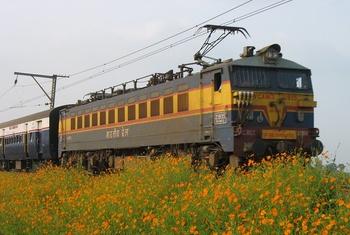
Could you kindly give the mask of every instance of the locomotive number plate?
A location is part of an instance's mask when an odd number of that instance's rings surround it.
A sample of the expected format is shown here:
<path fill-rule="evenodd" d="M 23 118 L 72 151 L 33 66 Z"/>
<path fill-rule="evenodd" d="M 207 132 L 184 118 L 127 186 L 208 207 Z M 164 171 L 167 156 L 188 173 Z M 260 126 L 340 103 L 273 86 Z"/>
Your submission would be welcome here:
<path fill-rule="evenodd" d="M 214 113 L 214 123 L 215 125 L 222 124 L 226 124 L 227 122 L 227 117 L 225 113 L 223 112 L 216 112 L 218 113 Z"/>
<path fill-rule="evenodd" d="M 297 139 L 297 132 L 294 130 L 262 130 L 262 138 L 265 139 Z"/>

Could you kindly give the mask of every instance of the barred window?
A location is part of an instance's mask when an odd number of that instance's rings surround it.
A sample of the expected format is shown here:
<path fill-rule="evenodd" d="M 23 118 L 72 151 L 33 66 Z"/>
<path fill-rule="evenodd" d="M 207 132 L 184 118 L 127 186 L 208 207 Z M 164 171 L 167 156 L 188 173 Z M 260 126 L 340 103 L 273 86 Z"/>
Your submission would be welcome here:
<path fill-rule="evenodd" d="M 270 85 L 269 82 L 269 71 L 264 68 L 254 67 L 234 67 L 234 73 L 235 83 L 237 86 L 244 87 L 267 87 Z"/>

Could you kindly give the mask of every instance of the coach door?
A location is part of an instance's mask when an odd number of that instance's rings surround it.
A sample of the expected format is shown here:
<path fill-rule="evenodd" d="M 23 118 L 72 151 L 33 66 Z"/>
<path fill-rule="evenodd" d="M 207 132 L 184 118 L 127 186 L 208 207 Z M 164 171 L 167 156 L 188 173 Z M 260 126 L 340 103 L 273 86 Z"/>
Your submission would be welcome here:
<path fill-rule="evenodd" d="M 23 136 L 24 152 L 27 158 L 28 156 L 28 125 L 26 122 L 25 127 L 25 128 Z"/>
<path fill-rule="evenodd" d="M 5 155 L 5 129 L 2 130 L 2 134 L 1 137 L 2 135 L 1 140 L 1 157 L 4 157 Z"/>
<path fill-rule="evenodd" d="M 40 120 L 41 121 L 37 121 L 37 130 L 38 130 L 36 139 L 37 151 L 38 157 L 41 158 L 43 154 L 42 140 L 43 131 L 42 130 L 42 121 Z"/>
<path fill-rule="evenodd" d="M 201 74 L 202 82 L 200 92 L 200 104 L 201 116 L 200 120 L 201 128 L 201 138 L 204 140 L 212 140 L 214 135 L 215 113 L 218 107 L 222 102 L 222 91 L 221 93 L 222 85 L 222 69 L 217 69 Z"/>

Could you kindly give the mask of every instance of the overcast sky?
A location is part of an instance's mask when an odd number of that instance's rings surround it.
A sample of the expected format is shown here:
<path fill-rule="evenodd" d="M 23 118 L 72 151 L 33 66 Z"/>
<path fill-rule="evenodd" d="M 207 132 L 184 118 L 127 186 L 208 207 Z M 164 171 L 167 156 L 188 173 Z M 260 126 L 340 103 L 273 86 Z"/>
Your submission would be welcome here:
<path fill-rule="evenodd" d="M 199 50 L 206 37 L 191 38 L 203 23 L 218 24 L 234 21 L 230 26 L 240 26 L 247 29 L 251 37 L 246 39 L 241 35 L 230 36 L 211 52 L 208 56 L 224 59 L 237 59 L 242 51 L 243 46 L 252 45 L 258 49 L 274 43 L 280 44 L 283 57 L 296 62 L 312 70 L 313 84 L 317 106 L 315 113 L 315 126 L 320 129 L 320 139 L 331 157 L 336 157 L 338 163 L 350 163 L 349 119 L 350 81 L 349 71 L 350 61 L 349 46 L 350 0 L 294 0 L 262 13 L 247 18 L 243 16 L 280 1 L 268 0 L 261 1 L 231 0 L 182 0 L 172 1 L 150 0 L 136 0 L 130 1 L 107 0 L 0 0 L 0 122 L 48 109 L 44 104 L 49 101 L 31 77 L 19 76 L 16 85 L 14 72 L 19 72 L 49 75 L 58 74 L 71 76 L 57 81 L 56 106 L 75 102 L 86 94 L 157 72 L 165 72 L 171 69 L 177 70 L 179 64 L 193 62 L 193 54 Z M 51 79 L 38 78 L 44 89 L 50 94 Z M 139 61 L 128 63 L 162 48 L 168 49 Z M 127 57 L 123 57 L 155 43 L 156 45 Z M 187 38 L 191 39 L 184 44 L 175 45 L 181 40 Z M 161 43 L 157 43 L 168 37 L 172 38 Z"/>

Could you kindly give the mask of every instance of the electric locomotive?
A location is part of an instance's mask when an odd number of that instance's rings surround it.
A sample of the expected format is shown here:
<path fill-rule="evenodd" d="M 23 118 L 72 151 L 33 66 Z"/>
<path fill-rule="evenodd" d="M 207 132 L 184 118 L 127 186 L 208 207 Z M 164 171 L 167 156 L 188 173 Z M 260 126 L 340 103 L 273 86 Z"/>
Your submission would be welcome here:
<path fill-rule="evenodd" d="M 23 118 L 0 124 L 0 145 L 1 149 L 0 166 L 6 169 L 16 169 L 31 168 L 33 162 L 50 160 L 62 164 L 69 163 L 82 165 L 89 171 L 97 173 L 108 168 L 122 168 L 123 157 L 148 158 L 170 154 L 175 156 L 185 152 L 191 152 L 194 161 L 204 161 L 215 168 L 228 166 L 237 167 L 245 163 L 252 157 L 258 160 L 268 155 L 274 155 L 291 151 L 304 151 L 310 156 L 315 156 L 323 150 L 323 145 L 317 138 L 320 132 L 314 125 L 314 109 L 318 105 L 314 99 L 310 69 L 282 57 L 281 48 L 277 43 L 255 51 L 253 46 L 246 46 L 238 59 L 218 60 L 211 64 L 204 61 L 208 52 L 229 34 L 241 33 L 245 36 L 249 35 L 245 28 L 210 25 L 205 25 L 210 34 L 202 47 L 194 56 L 195 62 L 179 65 L 179 72 L 169 71 L 165 73 L 157 73 L 94 92 L 90 93 L 88 99 L 80 101 L 73 105 L 68 105 Z M 216 40 L 210 41 L 211 34 L 219 29 L 224 31 Z M 201 65 L 202 69 L 194 74 L 192 65 Z"/>
<path fill-rule="evenodd" d="M 301 149 L 314 157 L 324 149 L 322 143 L 316 139 L 319 135 L 319 130 L 314 127 L 314 110 L 316 103 L 314 99 L 311 78 L 311 70 L 292 61 L 282 58 L 280 45 L 276 44 L 265 47 L 255 53 L 252 46 L 245 47 L 240 59 L 223 61 L 219 60 L 212 64 L 204 62 L 205 55 L 216 44 L 229 34 L 239 32 L 244 35 L 248 34 L 244 28 L 207 25 L 210 34 L 200 51 L 195 54 L 195 63 L 179 65 L 180 71 L 154 74 L 150 77 L 145 77 L 95 92 L 90 93 L 90 99 L 80 102 L 75 106 L 61 110 L 59 129 L 59 148 L 62 161 L 77 160 L 89 170 L 99 171 L 109 167 L 119 168 L 124 156 L 145 157 L 168 153 L 175 155 L 180 151 L 191 151 L 194 160 L 204 160 L 214 167 L 221 167 L 229 164 L 234 167 L 242 165 L 250 156 L 259 159 L 265 156 Z M 215 42 L 209 42 L 210 35 L 217 30 L 225 31 Z M 193 73 L 192 64 L 199 64 L 203 67 L 199 73 Z M 138 84 L 145 79 L 149 80 L 147 86 L 139 87 Z M 134 85 L 127 89 L 129 83 Z"/>

